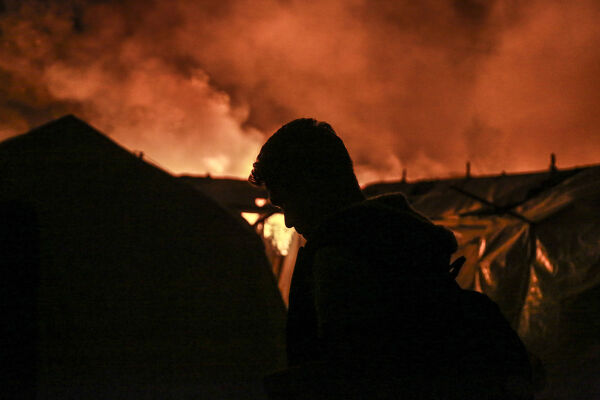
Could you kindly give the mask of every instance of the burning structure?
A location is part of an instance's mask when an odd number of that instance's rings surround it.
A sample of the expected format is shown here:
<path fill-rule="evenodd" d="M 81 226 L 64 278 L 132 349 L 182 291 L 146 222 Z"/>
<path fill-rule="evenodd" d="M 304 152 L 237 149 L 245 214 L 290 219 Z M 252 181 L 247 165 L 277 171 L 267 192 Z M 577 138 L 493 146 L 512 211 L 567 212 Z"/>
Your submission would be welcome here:
<path fill-rule="evenodd" d="M 12 388 L 42 398 L 78 398 L 155 397 L 242 398 L 262 398 L 260 380 L 265 373 L 285 363 L 283 336 L 285 309 L 272 277 L 260 238 L 240 217 L 235 217 L 210 198 L 132 154 L 80 120 L 69 115 L 0 144 L 1 253 L 4 317 L 3 342 L 9 355 L 9 372 L 3 375 L 2 389 Z"/>

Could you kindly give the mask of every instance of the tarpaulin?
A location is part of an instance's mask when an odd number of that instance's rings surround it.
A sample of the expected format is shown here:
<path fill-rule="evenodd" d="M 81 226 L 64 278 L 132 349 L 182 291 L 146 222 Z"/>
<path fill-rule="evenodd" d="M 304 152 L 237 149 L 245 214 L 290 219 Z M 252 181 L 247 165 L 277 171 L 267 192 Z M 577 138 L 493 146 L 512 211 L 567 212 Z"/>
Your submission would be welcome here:
<path fill-rule="evenodd" d="M 460 243 L 456 256 L 465 255 L 467 261 L 456 280 L 462 287 L 483 292 L 495 301 L 531 351 L 542 360 L 547 377 L 547 386 L 538 398 L 600 398 L 600 268 L 600 167 L 595 166 L 570 170 L 518 175 L 502 175 L 494 177 L 453 179 L 406 184 L 378 184 L 364 190 L 370 195 L 386 193 L 399 189 L 405 193 L 415 208 L 438 223 L 452 229 Z"/>

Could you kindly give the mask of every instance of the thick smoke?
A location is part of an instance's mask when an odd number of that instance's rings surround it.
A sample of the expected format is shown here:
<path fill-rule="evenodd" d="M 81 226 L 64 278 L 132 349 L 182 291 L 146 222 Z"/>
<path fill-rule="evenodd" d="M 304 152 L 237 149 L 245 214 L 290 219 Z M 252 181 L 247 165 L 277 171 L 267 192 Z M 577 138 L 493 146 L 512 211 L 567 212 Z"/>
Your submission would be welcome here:
<path fill-rule="evenodd" d="M 398 178 L 405 167 L 410 179 L 462 173 L 465 161 L 470 160 L 474 174 L 546 168 L 551 151 L 557 153 L 560 166 L 599 162 L 600 149 L 600 79 L 600 47 L 600 4 L 594 0 L 518 2 L 513 0 L 445 0 L 410 1 L 362 0 L 306 2 L 298 0 L 176 1 L 57 1 L 53 2 L 5 1 L 0 16 L 0 135 L 9 136 L 64 113 L 75 112 L 131 149 L 140 150 L 171 171 L 246 176 L 262 141 L 282 124 L 301 115 L 329 121 L 347 143 L 362 182 Z"/>

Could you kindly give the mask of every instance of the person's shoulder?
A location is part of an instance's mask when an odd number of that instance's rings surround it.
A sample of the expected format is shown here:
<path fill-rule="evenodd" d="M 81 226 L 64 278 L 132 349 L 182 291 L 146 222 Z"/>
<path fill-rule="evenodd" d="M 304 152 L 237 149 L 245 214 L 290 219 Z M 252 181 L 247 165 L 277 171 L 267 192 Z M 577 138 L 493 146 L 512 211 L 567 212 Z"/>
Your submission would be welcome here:
<path fill-rule="evenodd" d="M 412 263 L 424 264 L 435 254 L 440 254 L 440 259 L 448 257 L 457 250 L 457 242 L 453 233 L 444 227 L 436 225 L 413 209 L 403 195 L 394 194 L 369 199 L 351 206 L 337 213 L 324 222 L 309 241 L 307 247 L 312 249 L 311 254 L 322 247 L 334 247 L 343 252 L 368 260 L 372 264 L 379 263 L 383 264 L 406 265 Z"/>
<path fill-rule="evenodd" d="M 352 246 L 334 245 L 327 245 L 317 249 L 315 252 L 313 268 L 315 274 L 327 275 L 342 272 L 347 275 L 354 273 L 358 270 L 363 269 L 362 260 Z"/>
<path fill-rule="evenodd" d="M 410 207 L 404 198 L 400 197 L 395 205 L 381 198 L 370 198 L 360 202 L 355 203 L 345 208 L 330 216 L 319 228 L 319 234 L 332 234 L 334 230 L 340 233 L 351 233 L 355 229 L 365 230 L 371 226 L 380 223 L 381 220 L 395 218 L 403 216 L 409 217 Z"/>
<path fill-rule="evenodd" d="M 402 247 L 406 243 L 414 243 L 425 240 L 429 241 L 438 229 L 433 223 L 413 209 L 402 194 L 392 194 L 368 199 L 350 206 L 333 215 L 322 224 L 317 231 L 313 243 L 318 246 L 333 245 L 367 246 L 371 245 L 384 246 L 388 244 L 396 248 Z"/>

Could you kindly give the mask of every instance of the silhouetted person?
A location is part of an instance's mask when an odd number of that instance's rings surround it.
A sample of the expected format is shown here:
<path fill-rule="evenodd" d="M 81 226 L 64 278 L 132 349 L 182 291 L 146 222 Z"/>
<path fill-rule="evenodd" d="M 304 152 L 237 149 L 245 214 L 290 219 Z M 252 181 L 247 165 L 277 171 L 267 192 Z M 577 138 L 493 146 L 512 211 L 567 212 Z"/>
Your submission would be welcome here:
<path fill-rule="evenodd" d="M 355 176 L 351 159 L 343 143 L 329 124 L 311 119 L 297 119 L 285 125 L 269 138 L 260 151 L 249 179 L 253 184 L 266 186 L 271 203 L 282 208 L 287 226 L 293 227 L 307 239 L 307 244 L 299 251 L 290 289 L 287 328 L 287 351 L 289 368 L 266 379 L 266 389 L 272 399 L 324 399 L 467 398 L 513 399 L 528 398 L 529 365 L 521 342 L 502 317 L 494 304 L 481 294 L 463 291 L 457 286 L 450 272 L 450 257 L 458 247 L 452 232 L 432 223 L 412 209 L 402 195 L 391 195 L 365 200 Z"/>

